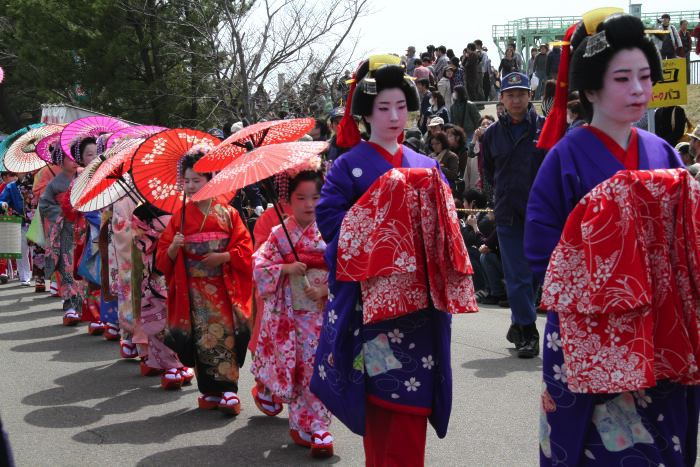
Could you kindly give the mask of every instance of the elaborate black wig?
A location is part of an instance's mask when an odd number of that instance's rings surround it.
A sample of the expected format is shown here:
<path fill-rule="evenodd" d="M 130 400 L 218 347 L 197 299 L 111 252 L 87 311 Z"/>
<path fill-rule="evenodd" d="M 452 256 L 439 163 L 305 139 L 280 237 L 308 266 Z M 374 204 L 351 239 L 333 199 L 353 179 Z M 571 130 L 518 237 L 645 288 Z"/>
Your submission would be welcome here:
<path fill-rule="evenodd" d="M 570 86 L 572 90 L 578 90 L 583 99 L 585 90 L 595 91 L 603 88 L 603 78 L 609 63 L 619 50 L 639 48 L 644 54 L 650 66 L 652 83 L 660 82 L 662 78 L 662 69 L 660 56 L 658 50 L 652 42 L 645 34 L 645 26 L 639 18 L 625 14 L 617 14 L 609 17 L 598 25 L 596 34 L 588 37 L 583 22 L 573 35 L 571 42 L 573 50 L 570 73 Z"/>
<path fill-rule="evenodd" d="M 420 102 L 416 87 L 412 79 L 407 75 L 402 67 L 398 65 L 386 65 L 380 66 L 377 70 L 370 72 L 370 61 L 366 60 L 358 69 L 356 78 L 358 82 L 352 98 L 352 106 L 351 110 L 353 115 L 364 116 L 368 116 L 372 114 L 374 100 L 379 92 L 386 89 L 399 88 L 405 93 L 408 111 L 415 111 L 419 110 Z"/>
<path fill-rule="evenodd" d="M 70 147 L 71 155 L 75 161 L 77 163 L 82 166 L 85 166 L 83 158 L 83 153 L 86 147 L 91 144 L 96 144 L 96 138 L 92 137 L 87 137 L 75 143 Z"/>

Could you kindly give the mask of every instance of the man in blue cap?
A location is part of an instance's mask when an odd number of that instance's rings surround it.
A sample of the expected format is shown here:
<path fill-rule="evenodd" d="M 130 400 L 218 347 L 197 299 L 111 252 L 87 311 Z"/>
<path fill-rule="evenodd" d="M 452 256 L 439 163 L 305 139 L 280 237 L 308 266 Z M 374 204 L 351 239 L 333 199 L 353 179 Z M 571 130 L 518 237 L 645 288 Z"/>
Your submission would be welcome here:
<path fill-rule="evenodd" d="M 524 221 L 529 191 L 546 152 L 535 147 L 545 119 L 537 115 L 530 101 L 531 92 L 529 78 L 524 73 L 514 72 L 502 78 L 500 100 L 504 104 L 506 112 L 483 135 L 481 141 L 485 178 L 494 188 L 496 227 L 508 298 L 502 305 L 512 307 L 512 322 L 506 337 L 514 344 L 520 358 L 535 358 L 539 353 L 539 335 L 536 327 L 535 294 L 536 285 L 524 253 Z"/>

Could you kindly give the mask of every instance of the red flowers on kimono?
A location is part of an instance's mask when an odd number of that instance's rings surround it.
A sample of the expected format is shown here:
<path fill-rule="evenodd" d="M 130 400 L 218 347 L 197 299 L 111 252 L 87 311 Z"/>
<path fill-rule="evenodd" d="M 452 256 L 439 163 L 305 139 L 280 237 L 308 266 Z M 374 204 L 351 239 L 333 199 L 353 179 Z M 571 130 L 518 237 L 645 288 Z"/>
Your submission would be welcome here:
<path fill-rule="evenodd" d="M 451 191 L 436 168 L 395 168 L 378 178 L 365 194 L 349 210 L 343 221 L 338 244 L 337 279 L 343 281 L 361 281 L 364 324 L 393 318 L 427 308 L 431 300 L 436 309 L 450 313 L 468 313 L 478 311 L 470 276 L 473 272 L 459 228 L 459 223 Z"/>
<path fill-rule="evenodd" d="M 596 187 L 582 199 L 568 217 L 561 239 L 553 253 L 545 280 L 542 305 L 559 313 L 568 384 L 571 391 L 585 393 L 613 393 L 637 390 L 656 386 L 658 380 L 667 379 L 686 385 L 700 384 L 700 225 L 700 185 L 683 169 L 645 171 L 622 171 Z"/>

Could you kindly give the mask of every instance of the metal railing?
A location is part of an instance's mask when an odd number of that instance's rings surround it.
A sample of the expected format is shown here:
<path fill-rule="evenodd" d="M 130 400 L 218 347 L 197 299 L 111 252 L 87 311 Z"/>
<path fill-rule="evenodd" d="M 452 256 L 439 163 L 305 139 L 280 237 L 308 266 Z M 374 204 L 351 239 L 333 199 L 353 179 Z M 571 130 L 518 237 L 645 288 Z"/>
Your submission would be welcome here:
<path fill-rule="evenodd" d="M 700 84 L 700 60 L 690 60 L 689 75 L 690 79 L 689 82 L 691 84 Z"/>

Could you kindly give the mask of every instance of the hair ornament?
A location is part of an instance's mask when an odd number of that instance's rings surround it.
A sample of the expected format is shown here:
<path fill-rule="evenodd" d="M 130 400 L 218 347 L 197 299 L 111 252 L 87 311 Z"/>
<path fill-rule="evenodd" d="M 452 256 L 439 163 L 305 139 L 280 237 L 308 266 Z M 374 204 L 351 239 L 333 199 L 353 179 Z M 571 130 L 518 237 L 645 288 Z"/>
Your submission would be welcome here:
<path fill-rule="evenodd" d="M 593 35 L 589 38 L 587 43 L 585 52 L 583 56 L 585 58 L 589 58 L 594 56 L 602 52 L 611 46 L 610 45 L 607 39 L 605 30 L 600 32 Z"/>

